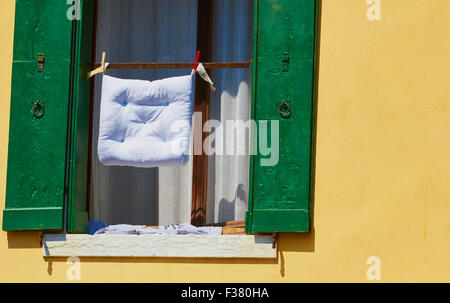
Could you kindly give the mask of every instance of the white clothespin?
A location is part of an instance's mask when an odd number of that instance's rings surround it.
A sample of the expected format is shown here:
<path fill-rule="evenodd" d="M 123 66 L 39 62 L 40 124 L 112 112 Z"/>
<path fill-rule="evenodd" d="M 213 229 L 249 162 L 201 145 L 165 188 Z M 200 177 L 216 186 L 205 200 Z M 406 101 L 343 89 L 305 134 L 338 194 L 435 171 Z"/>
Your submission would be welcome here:
<path fill-rule="evenodd" d="M 193 75 L 197 72 L 200 77 L 204 80 L 210 84 L 211 91 L 213 91 L 213 93 L 216 89 L 214 86 L 214 84 L 207 73 L 204 67 L 200 62 L 197 67 L 197 69 L 193 69 L 191 75 Z"/>
<path fill-rule="evenodd" d="M 201 78 L 210 84 L 211 91 L 213 91 L 213 93 L 216 89 L 214 86 L 214 84 L 207 73 L 204 67 L 200 62 L 199 64 L 196 71 L 200 76 Z"/>
<path fill-rule="evenodd" d="M 95 75 L 97 74 L 106 72 L 107 68 L 109 64 L 104 62 L 106 61 L 106 54 L 104 51 L 102 54 L 102 59 L 101 66 L 92 71 L 88 73 L 87 74 L 87 79 L 89 79 Z"/>
<path fill-rule="evenodd" d="M 212 81 L 206 71 L 204 67 L 200 62 L 199 64 L 200 55 L 200 51 L 197 51 L 196 55 L 196 59 L 194 64 L 194 68 L 192 71 L 191 76 L 192 76 L 197 72 L 203 80 L 204 80 L 210 84 L 211 90 L 212 91 L 214 92 L 216 89 Z"/>

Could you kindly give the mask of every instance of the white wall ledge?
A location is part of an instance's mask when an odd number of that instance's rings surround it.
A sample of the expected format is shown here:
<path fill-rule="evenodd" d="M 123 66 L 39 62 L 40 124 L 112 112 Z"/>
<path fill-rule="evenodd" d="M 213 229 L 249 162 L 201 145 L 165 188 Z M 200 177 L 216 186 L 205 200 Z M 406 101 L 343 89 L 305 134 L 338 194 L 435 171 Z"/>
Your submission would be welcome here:
<path fill-rule="evenodd" d="M 272 235 L 141 235 L 119 234 L 101 234 L 97 235 L 81 234 L 45 234 L 43 244 L 43 256 L 48 257 L 67 257 L 71 256 L 84 257 L 164 257 L 189 258 L 277 258 L 277 249 L 272 248 Z"/>

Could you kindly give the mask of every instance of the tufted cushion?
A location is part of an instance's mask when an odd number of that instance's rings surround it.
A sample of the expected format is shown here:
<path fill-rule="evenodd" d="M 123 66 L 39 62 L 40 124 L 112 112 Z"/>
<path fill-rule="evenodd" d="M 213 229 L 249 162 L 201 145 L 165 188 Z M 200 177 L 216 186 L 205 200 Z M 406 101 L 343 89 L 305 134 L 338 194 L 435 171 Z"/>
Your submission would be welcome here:
<path fill-rule="evenodd" d="M 153 81 L 133 80 L 121 79 L 103 75 L 98 146 L 99 160 L 105 165 L 144 167 L 171 166 L 184 164 L 189 160 L 191 127 L 193 107 L 192 96 L 192 76 L 182 76 Z"/>

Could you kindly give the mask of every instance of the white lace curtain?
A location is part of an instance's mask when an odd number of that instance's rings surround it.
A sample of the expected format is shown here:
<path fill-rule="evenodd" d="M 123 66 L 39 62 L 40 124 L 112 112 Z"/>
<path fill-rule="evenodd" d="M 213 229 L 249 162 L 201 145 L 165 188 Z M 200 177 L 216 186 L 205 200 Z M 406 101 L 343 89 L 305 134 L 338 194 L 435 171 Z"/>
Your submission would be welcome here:
<path fill-rule="evenodd" d="M 145 169 L 126 167 L 105 167 L 98 161 L 97 150 L 99 111 L 102 76 L 96 76 L 95 87 L 92 155 L 90 219 L 103 221 L 108 224 L 130 224 L 163 225 L 177 223 L 190 222 L 192 178 L 192 158 L 185 167 L 165 167 Z M 99 0 L 98 25 L 96 47 L 97 60 L 101 60 L 101 53 L 106 50 L 108 62 L 191 62 L 195 59 L 197 30 L 197 0 Z M 249 156 L 209 156 L 207 222 L 216 222 L 243 219 L 247 209 Z M 248 61 L 252 56 L 252 0 L 215 0 L 213 43 L 213 61 Z M 246 121 L 250 118 L 250 94 L 251 69 L 224 69 L 214 71 L 211 76 L 217 88 L 211 99 L 211 118 L 221 121 L 238 119 Z M 148 69 L 144 70 L 107 70 L 108 75 L 123 78 L 153 80 L 168 77 L 188 74 L 191 70 L 175 69 Z"/>

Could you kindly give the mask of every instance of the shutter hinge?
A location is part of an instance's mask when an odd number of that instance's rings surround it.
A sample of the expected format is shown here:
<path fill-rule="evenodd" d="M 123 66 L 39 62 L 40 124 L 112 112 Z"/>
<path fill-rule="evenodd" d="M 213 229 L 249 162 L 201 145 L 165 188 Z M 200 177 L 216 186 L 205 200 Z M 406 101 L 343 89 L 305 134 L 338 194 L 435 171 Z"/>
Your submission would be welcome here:
<path fill-rule="evenodd" d="M 253 233 L 251 231 L 250 225 L 251 227 L 252 222 L 251 217 L 252 217 L 252 213 L 248 211 L 247 211 L 245 215 L 245 233 L 249 234 Z"/>
<path fill-rule="evenodd" d="M 43 73 L 44 69 L 45 58 L 43 54 L 39 54 L 38 57 L 38 62 L 41 73 L 42 71 Z"/>
<path fill-rule="evenodd" d="M 41 248 L 43 245 L 44 232 L 42 230 L 40 231 L 39 232 L 39 244 Z"/>
<path fill-rule="evenodd" d="M 278 232 L 273 232 L 272 235 L 272 247 L 274 250 L 277 246 L 278 236 Z"/>

